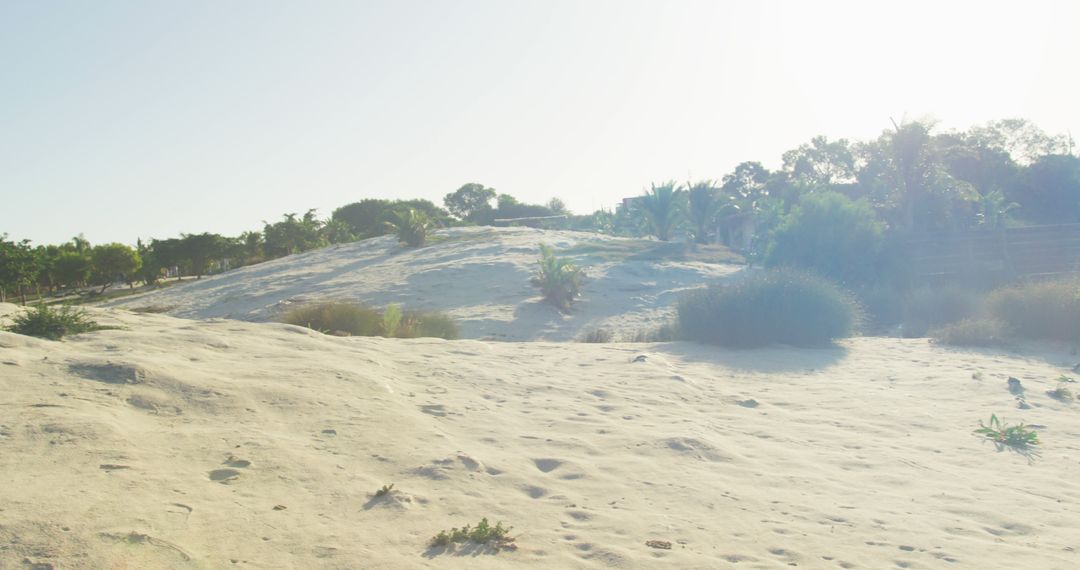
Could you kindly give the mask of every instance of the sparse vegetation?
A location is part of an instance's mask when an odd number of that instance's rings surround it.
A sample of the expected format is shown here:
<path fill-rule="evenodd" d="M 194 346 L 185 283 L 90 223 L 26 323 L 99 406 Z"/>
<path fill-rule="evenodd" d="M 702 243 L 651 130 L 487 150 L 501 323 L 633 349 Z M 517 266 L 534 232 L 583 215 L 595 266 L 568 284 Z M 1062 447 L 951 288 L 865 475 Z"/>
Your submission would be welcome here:
<path fill-rule="evenodd" d="M 531 280 L 532 284 L 540 288 L 543 298 L 563 312 L 569 311 L 574 301 L 581 293 L 585 276 L 584 270 L 565 259 L 557 257 L 552 247 L 541 243 L 540 248 L 541 256 L 538 262 L 538 270 Z"/>
<path fill-rule="evenodd" d="M 429 543 L 434 547 L 447 547 L 457 544 L 469 542 L 482 545 L 489 545 L 499 548 L 511 548 L 514 539 L 507 534 L 513 527 L 503 527 L 500 521 L 495 526 L 491 526 L 487 518 L 483 518 L 474 528 L 468 525 L 462 528 L 453 528 L 448 531 L 444 530 L 439 532 Z"/>
<path fill-rule="evenodd" d="M 325 333 L 343 336 L 382 336 L 400 338 L 435 337 L 451 340 L 460 337 L 456 323 L 449 317 L 440 313 L 430 312 L 401 312 L 400 306 L 392 305 L 382 313 L 375 309 L 354 303 L 338 302 L 329 302 L 301 306 L 289 311 L 282 316 L 281 322 L 305 327 Z"/>
<path fill-rule="evenodd" d="M 1005 345 L 1005 332 L 1003 324 L 999 321 L 994 319 L 966 319 L 961 321 L 940 327 L 931 331 L 930 336 L 937 342 L 945 345 L 958 346 L 993 347 Z"/>
<path fill-rule="evenodd" d="M 1071 402 L 1075 399 L 1073 394 L 1065 385 L 1058 385 L 1055 389 L 1047 391 L 1047 395 L 1052 398 L 1064 402 Z"/>
<path fill-rule="evenodd" d="M 1021 338 L 1058 340 L 1069 342 L 1080 342 L 1080 280 L 1059 280 L 1028 284 L 1000 289 L 991 293 L 987 299 L 987 308 L 990 314 L 1007 325 L 1011 333 Z"/>
<path fill-rule="evenodd" d="M 991 415 L 989 426 L 980 421 L 980 428 L 973 432 L 998 444 L 1022 450 L 1040 444 L 1037 433 L 1022 423 L 1016 425 L 1006 426 L 1001 423 L 995 414 Z"/>
<path fill-rule="evenodd" d="M 104 328 L 90 318 L 85 310 L 66 305 L 58 309 L 52 308 L 43 304 L 39 304 L 25 312 L 14 317 L 13 323 L 7 330 L 19 334 L 54 340 L 59 340 L 65 336 L 100 330 Z"/>
<path fill-rule="evenodd" d="M 678 329 L 682 337 L 689 340 L 736 347 L 755 347 L 773 344 L 808 346 L 822 345 L 852 335 L 859 321 L 859 310 L 853 300 L 835 285 L 824 279 L 792 269 L 781 269 L 762 272 L 730 285 L 715 285 L 685 294 L 678 300 Z"/>
<path fill-rule="evenodd" d="M 585 330 L 579 338 L 578 341 L 584 343 L 610 343 L 614 341 L 614 333 L 612 330 L 604 328 L 592 328 Z"/>
<path fill-rule="evenodd" d="M 377 498 L 385 496 L 389 494 L 393 490 L 394 484 L 390 484 L 388 485 L 384 485 L 374 493 L 374 497 Z"/>

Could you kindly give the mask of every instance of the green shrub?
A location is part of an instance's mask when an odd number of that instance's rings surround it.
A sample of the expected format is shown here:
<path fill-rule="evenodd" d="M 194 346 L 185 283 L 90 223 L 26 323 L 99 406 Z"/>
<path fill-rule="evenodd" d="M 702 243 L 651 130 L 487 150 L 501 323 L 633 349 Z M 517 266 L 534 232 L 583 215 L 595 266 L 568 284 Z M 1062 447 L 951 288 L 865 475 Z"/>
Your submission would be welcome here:
<path fill-rule="evenodd" d="M 325 333 L 336 334 L 346 333 L 353 336 L 377 336 L 381 334 L 382 316 L 374 309 L 353 303 L 337 302 L 330 302 L 300 306 L 287 312 L 282 318 L 282 322 L 305 327 Z"/>
<path fill-rule="evenodd" d="M 958 322 L 953 323 L 931 330 L 930 335 L 937 343 L 953 346 L 968 346 L 991 347 L 1004 345 L 1006 335 L 1004 326 L 1002 322 L 994 319 L 965 319 Z"/>
<path fill-rule="evenodd" d="M 992 441 L 1001 446 L 1007 446 L 1019 449 L 1023 449 L 1040 444 L 1038 434 L 1023 423 L 1007 426 L 1001 423 L 995 414 L 991 415 L 989 426 L 979 421 L 980 428 L 973 432 Z"/>
<path fill-rule="evenodd" d="M 854 202 L 837 192 L 816 192 L 803 196 L 798 205 L 794 206 L 768 239 L 764 257 L 765 266 L 791 266 L 804 268 L 849 286 L 877 281 L 881 269 L 877 266 L 884 241 L 884 224 L 878 220 L 872 208 L 864 201 Z"/>
<path fill-rule="evenodd" d="M 775 344 L 806 346 L 822 345 L 852 335 L 860 319 L 859 309 L 854 301 L 834 284 L 822 278 L 792 269 L 780 269 L 758 273 L 731 285 L 716 285 L 684 294 L 678 301 L 678 329 L 684 339 L 728 346 L 753 347 Z"/>
<path fill-rule="evenodd" d="M 289 311 L 281 318 L 281 322 L 305 327 L 328 334 L 356 336 L 380 336 L 400 338 L 436 337 L 451 340 L 459 338 L 459 331 L 456 323 L 448 315 L 432 312 L 402 312 L 400 306 L 392 304 L 382 313 L 375 309 L 354 303 L 335 302 L 299 306 Z"/>
<path fill-rule="evenodd" d="M 574 265 L 565 259 L 558 258 L 550 246 L 540 244 L 541 257 L 538 262 L 538 270 L 531 280 L 532 284 L 540 288 L 543 298 L 561 311 L 569 311 L 575 298 L 580 295 L 585 275 L 583 269 Z"/>
<path fill-rule="evenodd" d="M 387 227 L 395 234 L 399 241 L 410 247 L 421 247 L 426 244 L 429 231 L 433 226 L 433 222 L 424 212 L 408 208 L 400 211 L 393 211 L 388 214 Z"/>
<path fill-rule="evenodd" d="M 996 290 L 987 297 L 986 304 L 989 314 L 1005 323 L 1011 333 L 1018 337 L 1033 339 L 1047 339 L 1074 342 L 1080 341 L 1080 280 L 1059 280 L 1034 283 Z"/>
<path fill-rule="evenodd" d="M 13 318 L 14 323 L 7 330 L 19 334 L 54 340 L 59 340 L 65 336 L 98 330 L 103 328 L 90 318 L 84 310 L 66 305 L 57 310 L 43 304 L 40 304 Z"/>
<path fill-rule="evenodd" d="M 430 545 L 434 547 L 446 547 L 459 543 L 470 542 L 485 545 L 489 544 L 497 548 L 512 548 L 513 538 L 508 534 L 512 527 L 503 527 L 500 521 L 494 526 L 490 525 L 487 518 L 483 518 L 474 528 L 468 525 L 462 528 L 453 528 L 448 531 L 444 530 L 431 539 Z"/>

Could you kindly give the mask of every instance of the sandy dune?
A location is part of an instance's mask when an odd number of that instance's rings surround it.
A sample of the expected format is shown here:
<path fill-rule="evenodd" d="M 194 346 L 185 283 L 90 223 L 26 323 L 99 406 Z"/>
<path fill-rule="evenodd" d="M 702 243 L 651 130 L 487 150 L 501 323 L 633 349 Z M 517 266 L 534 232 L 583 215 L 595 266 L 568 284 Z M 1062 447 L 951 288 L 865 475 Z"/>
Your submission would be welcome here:
<path fill-rule="evenodd" d="M 0 568 L 342 568 L 889 568 L 1076 568 L 1080 563 L 1080 405 L 1057 402 L 1043 394 L 1077 357 L 1063 353 L 1008 355 L 948 350 L 917 340 L 859 338 L 833 349 L 730 351 L 689 344 L 607 345 L 339 338 L 285 325 L 218 320 L 192 321 L 112 310 L 94 312 L 103 323 L 124 327 L 51 342 L 0 331 Z M 431 550 L 425 544 L 438 530 L 486 518 L 513 525 L 517 551 Z M 970 432 L 991 414 L 1042 425 L 1043 450 L 1036 458 L 996 449 Z M 1032 409 L 1019 411 L 1004 382 L 1009 374 L 1022 379 Z M 372 492 L 393 482 L 393 495 L 374 501 Z M 650 549 L 647 540 L 671 541 L 672 550 Z M 0 315 L 17 309 L 0 304 Z"/>
<path fill-rule="evenodd" d="M 585 328 L 609 325 L 628 333 L 655 326 L 668 311 L 678 291 L 735 273 L 742 266 L 706 263 L 708 252 L 675 262 L 664 250 L 682 246 L 637 239 L 616 238 L 592 233 L 485 227 L 439 230 L 430 246 L 414 250 L 401 247 L 389 236 L 292 255 L 112 304 L 119 307 L 156 306 L 173 307 L 170 315 L 191 318 L 219 317 L 258 321 L 273 320 L 293 303 L 317 300 L 350 300 L 381 306 L 399 302 L 407 308 L 445 311 L 461 323 L 463 337 L 508 340 L 564 340 L 576 337 Z M 583 298 L 571 315 L 563 315 L 542 301 L 528 280 L 535 269 L 539 243 L 548 243 L 589 271 Z"/>

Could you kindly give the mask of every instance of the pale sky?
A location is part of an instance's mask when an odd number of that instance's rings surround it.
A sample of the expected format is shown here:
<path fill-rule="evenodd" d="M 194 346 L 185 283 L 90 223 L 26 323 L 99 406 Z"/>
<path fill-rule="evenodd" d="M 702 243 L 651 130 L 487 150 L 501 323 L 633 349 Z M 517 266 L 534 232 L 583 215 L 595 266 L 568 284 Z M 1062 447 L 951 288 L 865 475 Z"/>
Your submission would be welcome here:
<path fill-rule="evenodd" d="M 781 153 L 818 136 L 872 139 L 890 125 L 890 119 L 934 117 L 945 130 L 1011 117 L 1027 117 L 1048 132 L 1080 134 L 1080 2 L 764 2 L 587 0 L 387 1 L 34 1 L 0 0 L 0 233 L 41 243 L 62 242 L 82 231 L 93 244 L 208 231 L 234 235 L 286 213 L 316 208 L 326 218 L 334 208 L 367 197 L 440 199 L 466 182 L 478 182 L 532 203 L 560 196 L 575 212 L 587 213 L 639 193 L 653 181 L 720 178 L 742 160 L 756 160 L 778 168 Z"/>

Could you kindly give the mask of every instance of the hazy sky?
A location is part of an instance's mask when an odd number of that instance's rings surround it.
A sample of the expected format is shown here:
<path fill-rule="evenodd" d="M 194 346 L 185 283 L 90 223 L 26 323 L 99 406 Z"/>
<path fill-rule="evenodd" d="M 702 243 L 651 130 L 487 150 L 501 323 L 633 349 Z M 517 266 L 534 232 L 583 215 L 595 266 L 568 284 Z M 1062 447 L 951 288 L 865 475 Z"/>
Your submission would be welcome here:
<path fill-rule="evenodd" d="M 1048 131 L 1080 133 L 1080 2 L 765 2 L 585 0 L 401 1 L 42 1 L 0 0 L 0 232 L 41 242 L 61 242 L 82 231 L 94 243 L 207 231 L 234 234 L 289 213 L 318 208 L 321 215 L 362 197 L 427 198 L 436 202 L 465 182 L 479 182 L 533 203 L 558 195 L 575 211 L 588 212 L 641 192 L 652 181 L 719 178 L 746 159 L 778 167 L 781 153 L 819 134 L 856 139 L 874 138 L 896 118 L 936 117 L 943 128 L 964 128 L 998 118 L 1027 117 Z"/>

